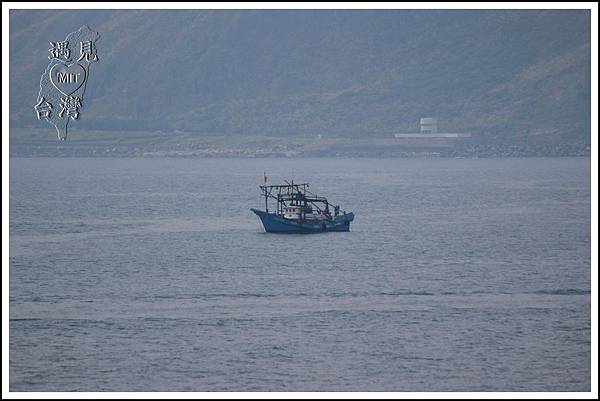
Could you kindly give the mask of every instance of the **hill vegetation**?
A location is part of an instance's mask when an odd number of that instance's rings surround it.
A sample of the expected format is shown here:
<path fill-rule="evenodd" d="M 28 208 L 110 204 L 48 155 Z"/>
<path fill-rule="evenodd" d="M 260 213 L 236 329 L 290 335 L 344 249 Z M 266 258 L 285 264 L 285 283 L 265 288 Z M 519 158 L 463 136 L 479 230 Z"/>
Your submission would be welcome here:
<path fill-rule="evenodd" d="M 586 11 L 571 10 L 517 11 L 408 10 L 354 11 L 349 10 L 147 11 L 108 10 L 62 11 L 27 10 L 10 12 L 10 128 L 42 128 L 33 111 L 40 75 L 46 68 L 48 41 L 60 40 L 85 23 L 102 35 L 97 44 L 100 63 L 93 64 L 81 119 L 70 126 L 75 130 L 155 132 L 182 132 L 192 136 L 268 136 L 372 138 L 388 137 L 396 132 L 416 131 L 419 117 L 436 116 L 443 132 L 471 132 L 485 138 L 515 141 L 534 138 L 590 142 L 590 14 Z"/>

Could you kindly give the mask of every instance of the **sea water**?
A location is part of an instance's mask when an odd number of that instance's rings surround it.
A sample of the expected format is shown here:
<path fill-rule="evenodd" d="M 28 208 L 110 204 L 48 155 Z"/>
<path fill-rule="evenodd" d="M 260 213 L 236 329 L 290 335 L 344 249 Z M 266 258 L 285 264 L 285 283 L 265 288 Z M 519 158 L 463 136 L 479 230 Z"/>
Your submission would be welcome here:
<path fill-rule="evenodd" d="M 281 159 L 89 158 L 10 159 L 10 391 L 590 391 L 590 158 L 477 159 Z M 271 184 L 289 180 L 310 182 L 310 190 L 357 214 L 349 232 L 302 235 L 266 234 L 250 208 L 265 207 L 258 188 L 265 172 Z"/>

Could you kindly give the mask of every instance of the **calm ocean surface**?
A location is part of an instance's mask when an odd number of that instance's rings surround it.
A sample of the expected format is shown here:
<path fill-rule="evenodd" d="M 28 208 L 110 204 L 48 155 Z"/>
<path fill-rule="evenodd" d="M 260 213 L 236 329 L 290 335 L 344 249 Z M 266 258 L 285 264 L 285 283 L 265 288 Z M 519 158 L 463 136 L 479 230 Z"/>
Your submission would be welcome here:
<path fill-rule="evenodd" d="M 583 391 L 590 391 L 590 158 L 473 159 L 63 159 L 10 159 L 10 391 Z M 258 190 L 264 170 L 273 184 L 289 178 L 311 182 L 311 190 L 357 214 L 350 232 L 303 235 L 266 234 L 249 207 L 265 207 Z"/>

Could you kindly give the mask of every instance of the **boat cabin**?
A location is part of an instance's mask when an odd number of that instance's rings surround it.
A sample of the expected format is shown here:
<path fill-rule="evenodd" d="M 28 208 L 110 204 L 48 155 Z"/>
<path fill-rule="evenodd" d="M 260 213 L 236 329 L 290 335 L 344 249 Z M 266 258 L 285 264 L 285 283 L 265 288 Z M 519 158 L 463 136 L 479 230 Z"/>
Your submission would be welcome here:
<path fill-rule="evenodd" d="M 300 206 L 292 205 L 288 205 L 290 206 L 283 207 L 283 217 L 287 219 L 300 219 L 301 217 L 301 208 Z"/>

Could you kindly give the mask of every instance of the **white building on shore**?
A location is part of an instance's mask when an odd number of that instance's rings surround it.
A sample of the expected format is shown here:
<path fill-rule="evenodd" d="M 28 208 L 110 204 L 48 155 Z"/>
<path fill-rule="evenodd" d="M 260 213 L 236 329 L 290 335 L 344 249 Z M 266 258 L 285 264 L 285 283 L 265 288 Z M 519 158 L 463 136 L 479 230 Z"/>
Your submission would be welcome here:
<path fill-rule="evenodd" d="M 396 138 L 432 138 L 430 139 L 439 138 L 451 139 L 456 138 L 470 138 L 472 134 L 468 133 L 452 133 L 438 132 L 438 120 L 435 118 L 429 117 L 425 117 L 420 119 L 420 133 L 398 133 L 393 136 Z"/>

